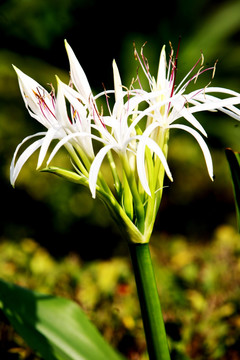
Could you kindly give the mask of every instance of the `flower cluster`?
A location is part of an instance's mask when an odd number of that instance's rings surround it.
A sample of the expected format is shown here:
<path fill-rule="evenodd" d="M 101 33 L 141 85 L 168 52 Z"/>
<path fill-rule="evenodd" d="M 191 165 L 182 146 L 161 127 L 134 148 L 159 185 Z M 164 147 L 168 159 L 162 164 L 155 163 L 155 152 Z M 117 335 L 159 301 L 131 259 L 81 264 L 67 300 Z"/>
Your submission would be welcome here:
<path fill-rule="evenodd" d="M 69 59 L 71 80 L 68 86 L 57 77 L 57 96 L 53 88 L 50 93 L 34 80 L 15 67 L 21 92 L 26 106 L 31 116 L 43 125 L 47 130 L 27 137 L 18 145 L 14 154 L 10 170 L 11 183 L 14 185 L 21 169 L 30 156 L 39 148 L 37 168 L 40 169 L 45 161 L 46 167 L 41 170 L 50 172 L 88 187 L 93 197 L 97 196 L 103 200 L 120 224 L 128 233 L 131 241 L 142 243 L 149 241 L 161 198 L 165 172 L 172 182 L 172 175 L 168 165 L 167 158 L 169 133 L 171 129 L 178 128 L 189 133 L 196 139 L 202 150 L 210 178 L 213 179 L 213 167 L 211 155 L 205 140 L 207 134 L 195 116 L 195 112 L 219 110 L 240 121 L 240 111 L 235 105 L 240 104 L 240 94 L 228 89 L 209 86 L 187 93 L 188 85 L 196 80 L 205 71 L 215 72 L 215 66 L 206 70 L 203 66 L 203 55 L 178 85 L 176 83 L 176 73 L 179 48 L 175 57 L 172 48 L 167 62 L 165 46 L 161 50 L 158 72 L 156 79 L 151 75 L 148 62 L 143 53 L 143 47 L 140 54 L 134 49 L 135 56 L 149 83 L 149 89 L 144 89 L 138 76 L 129 89 L 122 85 L 120 74 L 115 61 L 113 61 L 113 69 L 114 89 L 94 95 L 84 72 L 69 44 L 64 41 Z M 49 166 L 60 147 L 65 147 L 71 159 L 72 170 Z M 107 180 L 102 169 L 102 164 L 105 159 L 111 170 L 112 178 Z M 24 143 L 33 139 L 35 140 L 19 155 L 19 151 Z M 107 115 L 98 104 L 103 97 L 107 110 Z M 110 107 L 109 100 L 110 95 L 114 94 L 114 104 Z M 58 142 L 47 155 L 54 138 Z M 226 95 L 223 99 L 216 97 L 217 92 Z M 181 124 L 180 119 L 185 119 L 189 125 Z"/>

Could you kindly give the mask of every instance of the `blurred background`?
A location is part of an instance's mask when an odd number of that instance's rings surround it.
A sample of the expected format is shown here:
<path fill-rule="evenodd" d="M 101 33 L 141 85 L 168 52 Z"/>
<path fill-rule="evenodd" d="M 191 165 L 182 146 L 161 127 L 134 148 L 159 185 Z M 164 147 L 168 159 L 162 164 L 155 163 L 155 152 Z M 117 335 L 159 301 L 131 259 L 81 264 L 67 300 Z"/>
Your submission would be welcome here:
<path fill-rule="evenodd" d="M 64 81 L 68 82 L 69 65 L 64 46 L 64 39 L 68 40 L 85 71 L 94 92 L 101 91 L 103 82 L 106 88 L 113 88 L 112 59 L 116 59 L 124 83 L 127 87 L 136 73 L 137 66 L 133 54 L 133 41 L 139 49 L 146 41 L 145 54 L 150 64 L 151 74 L 156 74 L 159 56 L 163 44 L 168 45 L 170 40 L 176 50 L 181 35 L 177 82 L 193 67 L 203 50 L 206 66 L 212 66 L 218 59 L 217 70 L 212 85 L 226 87 L 240 92 L 240 0 L 203 0 L 199 1 L 175 0 L 165 4 L 150 0 L 146 2 L 133 1 L 123 2 L 88 0 L 42 0 L 38 1 L 24 0 L 1 0 L 0 5 L 0 159 L 1 202 L 0 239 L 5 249 L 20 244 L 28 239 L 42 247 L 56 260 L 75 252 L 86 265 L 90 261 L 109 261 L 114 256 L 127 256 L 127 248 L 107 212 L 100 202 L 92 200 L 90 194 L 78 186 L 48 174 L 36 172 L 36 156 L 30 159 L 21 172 L 14 190 L 9 184 L 9 168 L 12 156 L 17 145 L 26 136 L 42 130 L 41 126 L 29 116 L 20 94 L 12 63 L 46 87 L 49 82 L 55 84 L 55 73 Z M 196 252 L 207 245 L 211 245 L 219 229 L 235 229 L 236 225 L 234 204 L 229 170 L 225 157 L 224 148 L 229 147 L 240 151 L 240 127 L 237 121 L 218 113 L 205 113 L 196 115 L 208 133 L 207 142 L 211 150 L 216 178 L 214 182 L 209 179 L 201 150 L 193 138 L 179 131 L 172 131 L 169 149 L 169 161 L 175 181 L 165 189 L 153 237 L 153 251 L 166 242 L 175 244 L 176 238 L 186 251 L 197 245 Z M 211 78 L 204 76 L 197 81 L 196 87 L 206 86 Z M 68 166 L 67 160 L 63 157 L 60 164 Z M 167 265 L 163 258 L 159 261 Z"/>

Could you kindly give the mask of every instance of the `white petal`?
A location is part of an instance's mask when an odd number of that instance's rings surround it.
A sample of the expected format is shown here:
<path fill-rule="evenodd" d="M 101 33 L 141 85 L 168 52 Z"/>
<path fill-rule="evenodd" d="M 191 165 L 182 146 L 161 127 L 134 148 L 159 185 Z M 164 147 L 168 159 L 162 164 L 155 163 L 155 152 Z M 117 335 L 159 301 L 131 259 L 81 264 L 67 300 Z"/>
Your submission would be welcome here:
<path fill-rule="evenodd" d="M 14 153 L 12 161 L 10 167 L 10 181 L 13 187 L 15 183 L 21 169 L 30 156 L 42 145 L 44 139 L 40 139 L 36 141 L 28 147 L 25 150 L 20 156 L 15 164 L 16 159 L 18 152 L 20 148 L 25 142 L 34 137 L 41 136 L 47 134 L 45 132 L 41 132 L 27 137 L 18 145 Z"/>
<path fill-rule="evenodd" d="M 66 40 L 65 41 L 65 45 L 69 59 L 71 76 L 73 82 L 75 86 L 79 92 L 84 98 L 87 102 L 92 92 L 89 83 L 86 76 L 73 51 L 69 44 L 68 44 Z"/>
<path fill-rule="evenodd" d="M 240 94 L 240 93 L 237 92 L 230 89 L 219 87 L 207 87 L 204 89 L 204 93 L 212 93 L 216 92 L 217 93 L 228 94 L 234 96 L 238 96 L 239 98 Z"/>
<path fill-rule="evenodd" d="M 86 106 L 84 106 L 81 102 L 81 100 L 78 93 L 65 84 L 58 80 L 59 84 L 60 96 L 64 95 L 63 96 L 67 99 L 74 109 L 75 110 L 80 114 L 82 128 L 85 128 L 87 122 L 87 128 L 89 128 L 89 122 L 90 122 L 86 115 Z M 63 105 L 65 102 L 64 98 L 62 99 L 63 98 L 59 99 L 60 100 L 64 102 L 60 105 L 60 101 L 59 102 L 58 106 L 61 108 L 57 110 L 59 111 L 63 110 Z M 68 122 L 65 121 L 66 125 L 70 125 L 70 119 L 68 119 Z M 65 111 L 65 116 L 66 114 L 66 110 Z M 66 105 L 65 108 L 66 109 Z"/>
<path fill-rule="evenodd" d="M 77 133 L 72 133 L 62 138 L 54 148 L 47 162 L 47 166 L 51 162 L 53 158 L 60 149 L 61 147 L 65 145 L 73 139 L 75 139 L 79 140 L 79 138 L 90 137 L 93 139 L 94 139 L 103 143 L 104 143 L 104 140 L 99 137 L 96 136 L 88 133 L 80 132 L 75 132 Z M 86 152 L 87 157 L 89 155 L 87 151 Z M 81 142 L 79 145 L 81 146 Z M 86 150 L 85 148 L 84 150 Z"/>
<path fill-rule="evenodd" d="M 26 107 L 29 111 L 30 115 L 46 127 L 50 127 L 49 126 L 51 122 L 56 122 L 54 116 L 54 108 L 52 102 L 52 98 L 48 91 L 40 85 L 40 84 L 17 68 L 18 67 L 13 66 L 17 74 L 21 93 Z M 48 119 L 46 119 L 43 113 L 39 104 L 39 100 L 37 95 L 42 96 L 47 106 L 50 110 Z"/>
<path fill-rule="evenodd" d="M 177 115 L 173 115 L 172 120 L 168 123 L 170 124 L 178 119 L 182 117 L 184 118 L 197 129 L 205 136 L 207 137 L 207 134 L 205 130 L 195 117 L 193 116 L 191 112 L 191 108 L 186 108 L 184 104 L 180 105 L 179 105 L 176 100 L 176 104 L 174 101 L 173 104 L 174 109 L 172 110 L 177 112 Z"/>
<path fill-rule="evenodd" d="M 153 101 L 149 107 L 142 111 L 140 113 L 134 120 L 129 127 L 128 132 L 130 134 L 138 123 L 139 123 L 144 116 L 152 116 L 153 112 L 154 111 L 171 102 L 180 97 L 179 96 L 178 94 L 171 97 L 172 98 L 169 97 L 162 101 Z M 152 99 L 154 100 L 158 99 L 159 96 L 163 94 L 163 92 L 161 91 L 157 91 L 155 92 L 147 93 L 147 92 L 143 95 L 142 100 L 143 101 L 147 101 Z"/>
<path fill-rule="evenodd" d="M 69 118 L 67 112 L 66 104 L 64 94 L 63 88 L 63 84 L 58 77 L 56 77 L 58 86 L 56 102 L 56 116 L 59 124 L 60 124 L 63 126 L 68 126 L 70 123 Z"/>
<path fill-rule="evenodd" d="M 162 48 L 159 61 L 159 65 L 157 79 L 157 89 L 161 89 L 161 90 L 165 89 L 166 85 L 166 65 L 167 67 L 166 61 L 166 57 L 165 44 Z"/>
<path fill-rule="evenodd" d="M 120 100 L 118 99 L 123 99 L 123 98 L 122 84 L 120 74 L 115 60 L 114 59 L 112 64 L 113 68 L 114 83 L 115 95 L 115 101 Z M 122 103 L 123 105 L 123 102 Z"/>
<path fill-rule="evenodd" d="M 68 132 L 77 133 L 81 132 L 85 133 L 84 137 L 82 139 L 80 144 L 90 158 L 92 158 L 94 155 L 93 147 L 91 137 L 91 116 L 87 110 L 87 106 L 82 104 L 82 99 L 79 94 L 79 93 L 72 89 L 66 85 L 58 78 L 58 90 L 56 106 L 56 114 L 59 121 L 64 127 Z M 66 105 L 65 98 L 68 100 L 71 106 L 72 115 L 72 119 L 70 121 L 67 111 Z M 87 138 L 86 133 L 90 135 Z M 83 103 L 85 101 L 83 98 Z"/>
<path fill-rule="evenodd" d="M 204 94 L 202 97 L 198 96 L 196 96 L 196 100 L 203 101 L 204 101 L 204 103 L 193 106 L 189 108 L 189 111 L 192 113 L 202 111 L 206 111 L 217 110 L 221 111 L 221 108 L 227 107 L 232 105 L 236 105 L 240 103 L 240 96 L 238 97 L 232 97 L 224 99 L 220 99 L 216 98 L 215 99 L 214 101 L 207 98 L 207 94 L 205 100 L 204 99 Z"/>
<path fill-rule="evenodd" d="M 74 99 L 80 103 L 82 102 L 84 104 L 88 104 L 88 102 L 89 98 L 85 99 L 80 93 L 64 83 L 60 80 L 58 76 L 56 76 L 57 82 L 58 82 L 58 86 L 61 86 L 61 89 L 64 94 L 64 96 L 68 97 L 69 96 Z"/>
<path fill-rule="evenodd" d="M 162 150 L 161 149 L 154 140 L 144 136 L 140 141 L 138 145 L 137 156 L 137 165 L 139 177 L 142 185 L 147 194 L 151 196 L 151 193 L 148 184 L 145 167 L 145 147 L 148 146 L 159 158 L 160 159 L 165 170 L 167 175 L 172 182 L 173 180 L 172 175 L 169 168 L 166 158 Z M 151 174 L 148 175 L 151 176 Z"/>
<path fill-rule="evenodd" d="M 59 131 L 58 129 L 50 128 L 47 132 L 45 136 L 42 140 L 43 140 L 38 159 L 37 168 L 38 170 L 40 166 L 41 166 L 43 162 L 49 147 L 52 141 L 52 140 L 57 138 L 56 134 L 60 132 Z"/>
<path fill-rule="evenodd" d="M 142 111 L 140 113 L 134 120 L 131 124 L 128 129 L 127 137 L 129 137 L 132 132 L 133 132 L 136 125 L 141 121 L 144 116 L 148 116 L 152 114 L 152 112 L 158 108 L 159 108 L 159 105 L 160 104 L 153 104 L 153 105 Z M 162 105 L 162 104 L 160 105 L 161 107 Z M 164 103 L 165 105 L 165 102 Z"/>
<path fill-rule="evenodd" d="M 145 165 L 145 151 L 146 141 L 143 141 L 138 144 L 137 156 L 136 159 L 138 175 L 141 183 L 146 193 L 150 196 L 151 196 L 151 192 L 149 187 L 147 178 L 146 174 Z"/>
<path fill-rule="evenodd" d="M 91 166 L 89 173 L 89 187 L 92 194 L 92 197 L 95 198 L 96 196 L 96 186 L 98 174 L 102 163 L 108 151 L 113 148 L 113 145 L 106 145 L 99 151 L 94 160 Z"/>
<path fill-rule="evenodd" d="M 217 109 L 220 111 L 237 120 L 240 121 L 240 112 L 236 107 L 232 106 L 228 106 L 226 110 L 225 108 Z"/>
<path fill-rule="evenodd" d="M 196 131 L 188 126 L 180 124 L 175 124 L 177 125 L 170 125 L 169 128 L 178 128 L 188 132 L 195 137 L 195 138 L 198 142 L 202 150 L 206 163 L 206 164 L 210 178 L 213 180 L 214 175 L 213 172 L 213 167 L 212 158 L 210 152 L 206 143 L 203 139 L 201 135 Z"/>
<path fill-rule="evenodd" d="M 227 114 L 229 116 L 239 121 L 240 119 L 240 109 L 233 105 L 227 105 L 226 107 L 222 108 L 222 107 L 217 109 L 212 111 L 220 111 Z M 217 101 L 221 100 L 213 96 L 209 95 L 203 95 L 203 99 L 196 101 L 192 101 L 193 104 L 195 105 L 199 105 L 200 103 L 199 101 L 201 101 L 204 103 L 208 101 Z"/>

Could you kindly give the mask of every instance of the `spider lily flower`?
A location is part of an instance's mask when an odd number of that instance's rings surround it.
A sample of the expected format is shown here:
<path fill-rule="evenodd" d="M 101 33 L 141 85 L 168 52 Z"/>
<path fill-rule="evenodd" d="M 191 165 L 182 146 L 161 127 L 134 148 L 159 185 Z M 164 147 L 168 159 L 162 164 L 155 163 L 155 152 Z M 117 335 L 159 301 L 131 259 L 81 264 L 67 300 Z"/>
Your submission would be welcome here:
<path fill-rule="evenodd" d="M 165 46 L 163 46 L 160 56 L 157 79 L 150 74 L 149 65 L 143 53 L 142 47 L 140 57 L 136 49 L 134 49 L 135 57 L 139 62 L 148 81 L 150 89 L 148 103 L 148 118 L 147 125 L 138 148 L 138 152 L 143 154 L 147 145 L 154 154 L 164 149 L 163 154 L 167 158 L 167 144 L 170 130 L 175 128 L 183 130 L 189 133 L 196 139 L 202 150 L 210 178 L 213 180 L 213 165 L 210 152 L 204 138 L 207 137 L 207 133 L 194 115 L 196 112 L 205 111 L 220 111 L 240 121 L 240 111 L 235 105 L 240 104 L 240 94 L 231 90 L 219 87 L 207 87 L 198 89 L 186 94 L 187 86 L 193 81 L 195 82 L 200 75 L 206 71 L 212 71 L 214 76 L 216 63 L 212 68 L 203 69 L 203 56 L 201 56 L 197 62 L 178 85 L 176 85 L 176 75 L 179 50 L 179 45 L 178 47 L 175 59 L 174 60 L 172 48 L 168 64 L 166 58 Z M 146 171 L 140 178 L 146 192 L 150 195 L 151 191 L 149 187 Z M 230 96 L 224 99 L 209 94 L 219 93 Z M 187 121 L 190 125 L 184 125 L 178 122 L 181 118 Z M 139 80 L 140 87 L 142 92 L 147 93 L 142 88 Z M 138 119 L 131 125 L 135 127 Z M 197 72 L 196 69 L 200 64 L 200 68 Z M 139 155 L 138 159 L 142 158 Z"/>
<path fill-rule="evenodd" d="M 38 161 L 38 166 L 40 166 L 49 143 L 52 139 L 57 137 L 57 133 L 61 134 L 61 129 L 56 119 L 55 110 L 56 101 L 53 93 L 51 94 L 38 83 L 20 70 L 14 66 L 14 68 L 17 74 L 21 93 L 26 107 L 32 117 L 43 125 L 48 131 L 38 133 L 27 137 L 18 145 L 14 154 L 10 169 L 10 173 L 11 183 L 14 184 L 19 173 L 23 165 L 34 152 L 41 147 L 41 149 Z M 19 151 L 23 144 L 29 140 L 41 136 L 42 138 L 35 141 L 21 154 L 17 161 L 16 160 Z"/>
<path fill-rule="evenodd" d="M 165 172 L 171 181 L 173 180 L 167 161 L 169 133 L 171 129 L 177 128 L 188 132 L 196 139 L 202 150 L 210 177 L 213 179 L 213 168 L 211 154 L 204 139 L 207 135 L 204 129 L 196 118 L 195 113 L 201 111 L 220 111 L 240 121 L 240 111 L 236 106 L 240 101 L 240 94 L 230 90 L 216 87 L 206 87 L 189 93 L 185 93 L 189 83 L 197 79 L 202 72 L 209 70 L 215 71 L 215 67 L 195 71 L 201 61 L 201 57 L 177 87 L 176 84 L 176 75 L 178 52 L 174 60 L 172 51 L 168 66 L 164 46 L 161 52 L 157 79 L 151 76 L 146 58 L 142 54 L 142 60 L 135 49 L 135 55 L 141 65 L 150 85 L 150 91 L 143 89 L 140 82 L 140 88 L 135 90 L 131 84 L 130 90 L 124 87 L 115 61 L 113 63 L 114 90 L 106 90 L 94 97 L 86 76 L 69 44 L 65 41 L 70 67 L 71 83 L 67 85 L 57 78 L 58 91 L 56 98 L 53 91 L 49 93 L 38 83 L 16 68 L 21 92 L 26 106 L 31 116 L 44 126 L 47 130 L 27 137 L 19 144 L 14 154 L 10 171 L 12 184 L 14 184 L 23 165 L 36 150 L 40 149 L 37 167 L 42 166 L 53 139 L 59 140 L 46 160 L 47 166 L 44 170 L 83 185 L 89 188 L 93 198 L 97 196 L 107 205 L 120 225 L 128 234 L 131 241 L 145 244 L 150 238 L 161 199 Z M 61 147 L 65 147 L 70 156 L 73 167 L 72 171 L 49 165 L 52 160 Z M 112 172 L 113 189 L 112 191 L 101 170 L 102 165 L 106 158 Z M 98 112 L 97 101 L 104 95 L 106 99 L 109 115 Z M 34 142 L 25 149 L 20 156 L 18 154 L 23 144 L 33 138 Z M 114 105 L 110 107 L 108 99 L 109 94 L 114 94 L 115 98 Z M 215 93 L 221 93 L 229 96 L 223 99 L 216 98 Z M 181 118 L 185 119 L 190 125 L 178 123 Z M 113 151 L 119 158 L 116 163 Z M 98 142 L 98 146 L 94 146 L 93 142 Z M 139 109 L 143 103 L 144 110 Z"/>
<path fill-rule="evenodd" d="M 106 155 L 112 150 L 116 152 L 119 156 L 125 173 L 128 178 L 135 176 L 136 170 L 138 178 L 143 178 L 145 170 L 144 160 L 143 162 L 138 161 L 138 165 L 136 169 L 137 144 L 141 138 L 141 136 L 131 124 L 137 116 L 139 120 L 145 116 L 145 112 L 138 111 L 138 105 L 144 101 L 144 96 L 138 94 L 138 92 L 123 89 L 119 72 L 115 61 L 113 61 L 114 92 L 115 96 L 115 101 L 112 112 L 109 107 L 110 115 L 108 116 L 104 116 L 103 121 L 106 127 L 101 126 L 101 128 L 95 126 L 101 135 L 102 139 L 105 140 L 105 145 L 97 154 L 92 163 L 89 174 L 89 186 L 93 197 L 96 197 L 96 187 L 98 174 L 102 163 Z M 164 157 L 160 155 L 166 171 L 171 178 L 170 171 Z M 140 155 L 144 158 L 144 152 Z M 127 180 L 131 182 L 131 178 Z"/>
<path fill-rule="evenodd" d="M 136 96 L 129 96 L 129 91 L 123 91 L 116 65 L 114 64 L 115 90 L 109 92 L 115 92 L 116 101 L 110 116 L 104 116 L 98 112 L 96 104 L 97 98 L 108 92 L 105 92 L 94 97 L 91 91 L 86 77 L 70 47 L 66 44 L 68 52 L 71 71 L 71 78 L 73 85 L 67 86 L 57 78 L 58 89 L 56 98 L 54 92 L 50 93 L 34 80 L 15 67 L 18 77 L 21 92 L 26 106 L 31 116 L 47 129 L 46 130 L 27 137 L 17 146 L 11 163 L 10 172 L 11 183 L 14 184 L 22 167 L 28 159 L 36 150 L 40 149 L 37 167 L 41 167 L 53 139 L 59 140 L 47 160 L 47 167 L 42 171 L 48 171 L 66 179 L 89 187 L 93 197 L 97 194 L 111 210 L 132 239 L 137 242 L 142 242 L 142 235 L 140 223 L 144 220 L 143 206 L 139 198 L 133 169 L 134 165 L 129 166 L 128 160 L 136 154 L 136 140 L 138 136 L 133 128 L 129 137 L 125 137 L 130 116 L 135 114 L 136 107 L 141 99 Z M 116 165 L 111 157 L 111 150 L 116 151 L 124 164 L 124 191 L 122 191 L 122 204 L 119 198 L 122 189 L 121 185 L 117 191 L 118 201 L 112 193 L 101 173 L 100 169 L 103 159 L 107 155 L 114 177 L 115 185 L 120 182 L 117 172 Z M 63 145 L 68 152 L 74 168 L 72 171 L 48 165 Z M 92 142 L 94 140 L 99 142 L 103 145 L 95 157 Z M 136 214 L 138 223 L 132 220 L 135 215 L 133 208 L 133 196 L 138 202 Z M 35 140 L 19 155 L 20 151 L 25 142 Z M 123 102 L 127 96 L 127 102 Z"/>
<path fill-rule="evenodd" d="M 60 141 L 69 135 L 69 141 L 65 142 L 64 146 L 70 154 L 71 158 L 75 164 L 83 169 L 88 159 L 92 159 L 94 156 L 91 137 L 91 121 L 97 111 L 93 100 L 93 96 L 87 79 L 80 65 L 73 56 L 75 56 L 68 43 L 67 46 L 72 77 L 74 80 L 74 85 L 82 91 L 80 93 L 64 84 L 57 78 L 58 84 L 57 98 L 52 90 L 51 94 L 37 82 L 14 66 L 17 75 L 21 93 L 26 107 L 30 115 L 47 129 L 47 131 L 43 131 L 27 137 L 18 145 L 15 151 L 10 168 L 10 179 L 13 186 L 21 169 L 31 155 L 40 148 L 37 166 L 37 169 L 41 167 L 46 155 L 52 140 L 56 139 Z M 19 152 L 21 148 L 26 142 L 35 138 L 39 138 L 24 150 L 22 154 L 18 157 Z M 83 167 L 79 158 L 78 154 L 85 155 L 85 164 Z M 69 112 L 67 109 L 67 100 L 69 103 Z M 71 138 L 70 134 L 74 134 Z M 78 78 L 76 75 L 78 71 Z"/>
<path fill-rule="evenodd" d="M 132 98 L 128 97 L 129 93 L 127 91 L 123 91 L 120 75 L 115 60 L 113 63 L 114 87 L 115 101 L 112 112 L 109 106 L 110 115 L 102 117 L 105 126 L 97 125 L 95 127 L 98 131 L 102 139 L 105 140 L 105 145 L 97 154 L 91 166 L 89 174 L 89 186 L 93 197 L 95 197 L 98 174 L 102 163 L 106 155 L 112 150 L 119 154 L 122 160 L 125 159 L 126 164 L 131 157 L 135 150 L 137 136 L 134 130 L 130 135 L 127 130 L 129 118 L 133 114 L 137 104 L 136 98 Z M 128 100 L 124 103 L 125 96 Z"/>

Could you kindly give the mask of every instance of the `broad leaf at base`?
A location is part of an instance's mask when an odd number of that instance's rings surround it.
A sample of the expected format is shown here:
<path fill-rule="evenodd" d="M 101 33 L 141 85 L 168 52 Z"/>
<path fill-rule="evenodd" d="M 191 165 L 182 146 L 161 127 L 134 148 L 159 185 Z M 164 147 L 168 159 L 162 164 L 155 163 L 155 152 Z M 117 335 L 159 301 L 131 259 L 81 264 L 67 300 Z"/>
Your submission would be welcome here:
<path fill-rule="evenodd" d="M 104 339 L 87 318 L 78 305 L 72 301 L 64 298 L 48 295 L 43 295 L 0 280 L 0 306 L 19 335 L 27 342 L 29 346 L 45 360 L 124 360 Z"/>

